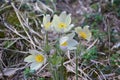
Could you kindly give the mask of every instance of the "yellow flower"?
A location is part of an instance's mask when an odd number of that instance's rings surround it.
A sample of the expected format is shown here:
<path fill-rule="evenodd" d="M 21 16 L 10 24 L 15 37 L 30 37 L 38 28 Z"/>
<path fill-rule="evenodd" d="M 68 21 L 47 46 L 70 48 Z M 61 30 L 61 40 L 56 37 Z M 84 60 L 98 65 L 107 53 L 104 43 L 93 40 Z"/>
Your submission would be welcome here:
<path fill-rule="evenodd" d="M 46 15 L 46 17 L 44 14 L 43 21 L 43 25 L 45 30 L 48 31 L 52 30 L 52 23 L 50 21 L 51 18 L 50 15 Z"/>
<path fill-rule="evenodd" d="M 90 41 L 92 35 L 89 29 L 88 30 L 89 26 L 84 26 L 83 29 L 80 27 L 76 27 L 75 30 L 79 37 L 80 36 L 82 38 L 87 40 Z"/>
<path fill-rule="evenodd" d="M 56 32 L 59 32 L 64 33 L 70 31 L 70 30 L 73 26 L 73 24 L 71 24 L 71 14 L 66 15 L 68 14 L 64 11 L 64 12 L 61 13 L 60 16 L 54 15 L 52 23 L 53 23 L 53 26 Z"/>
<path fill-rule="evenodd" d="M 66 50 L 72 50 L 76 49 L 76 45 L 79 43 L 77 41 L 73 39 L 73 38 L 75 34 L 76 33 L 72 33 L 68 35 L 67 36 L 61 37 L 59 43 L 60 43 L 60 47 L 63 51 Z"/>
<path fill-rule="evenodd" d="M 67 46 L 68 44 L 68 42 L 66 41 L 63 42 L 59 45 L 63 46 Z M 64 41 L 64 38 L 63 39 Z"/>
<path fill-rule="evenodd" d="M 37 54 L 35 58 L 36 62 L 43 62 L 44 61 L 44 57 L 42 55 L 38 54 L 38 56 Z"/>
<path fill-rule="evenodd" d="M 40 52 L 36 50 L 31 50 L 29 51 L 31 55 L 27 56 L 24 60 L 26 62 L 31 63 L 30 68 L 32 70 L 38 70 L 46 61 L 46 59 L 44 55 Z"/>

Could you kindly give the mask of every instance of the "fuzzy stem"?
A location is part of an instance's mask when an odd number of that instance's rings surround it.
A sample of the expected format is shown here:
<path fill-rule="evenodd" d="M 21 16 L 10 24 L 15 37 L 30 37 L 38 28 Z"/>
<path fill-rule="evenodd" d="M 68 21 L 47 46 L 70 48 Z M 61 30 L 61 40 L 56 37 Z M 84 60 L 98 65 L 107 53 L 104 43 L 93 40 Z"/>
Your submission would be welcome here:
<path fill-rule="evenodd" d="M 78 54 L 76 50 L 76 80 L 78 80 L 78 63 L 77 54 Z"/>

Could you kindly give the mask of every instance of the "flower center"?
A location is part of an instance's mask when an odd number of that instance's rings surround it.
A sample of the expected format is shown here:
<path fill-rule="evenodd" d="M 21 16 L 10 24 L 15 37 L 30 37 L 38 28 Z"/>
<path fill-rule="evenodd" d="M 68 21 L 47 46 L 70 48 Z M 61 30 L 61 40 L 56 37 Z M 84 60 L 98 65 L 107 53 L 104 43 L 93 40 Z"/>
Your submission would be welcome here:
<path fill-rule="evenodd" d="M 48 29 L 51 25 L 50 21 L 49 23 L 48 21 L 45 25 L 45 29 Z"/>
<path fill-rule="evenodd" d="M 62 22 L 58 24 L 58 27 L 61 28 L 66 28 L 66 24 Z"/>
<path fill-rule="evenodd" d="M 37 54 L 35 58 L 36 62 L 43 62 L 44 60 L 44 59 L 43 55 L 38 54 L 38 56 Z"/>
<path fill-rule="evenodd" d="M 68 44 L 66 41 L 62 43 L 61 46 L 67 46 Z"/>
<path fill-rule="evenodd" d="M 86 39 L 87 38 L 87 34 L 84 32 L 80 32 L 79 34 L 82 38 Z"/>

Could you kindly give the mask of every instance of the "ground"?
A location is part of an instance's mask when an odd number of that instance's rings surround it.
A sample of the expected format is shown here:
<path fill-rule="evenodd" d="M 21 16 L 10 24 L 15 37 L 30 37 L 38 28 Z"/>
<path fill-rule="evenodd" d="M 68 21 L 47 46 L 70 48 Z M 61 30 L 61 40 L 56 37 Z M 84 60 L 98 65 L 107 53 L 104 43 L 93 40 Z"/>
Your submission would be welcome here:
<path fill-rule="evenodd" d="M 119 80 L 120 78 L 120 38 L 120 1 L 118 0 L 49 0 L 51 1 L 43 0 L 34 1 L 30 0 L 31 1 L 24 0 L 23 2 L 18 0 L 10 1 L 6 1 L 2 0 L 0 3 L 0 79 L 5 80 L 61 80 Z M 72 51 L 64 53 L 65 55 L 61 54 L 60 56 L 52 53 L 58 53 L 62 51 L 56 51 L 58 46 L 56 44 L 59 34 L 51 32 L 48 32 L 48 39 L 50 39 L 47 47 L 44 45 L 45 43 L 46 38 L 44 37 L 45 33 L 42 29 L 42 25 L 41 27 L 43 15 L 48 14 L 50 14 L 53 19 L 54 14 L 59 14 L 63 11 L 65 11 L 69 14 L 70 13 L 72 18 L 72 22 L 74 25 L 74 27 L 80 26 L 83 27 L 86 25 L 89 25 L 90 30 L 92 34 L 92 38 L 90 42 L 88 42 L 84 39 L 80 39 L 81 43 L 81 45 L 78 50 L 79 51 Z M 29 54 L 28 50 L 29 51 L 31 49 L 35 49 L 40 51 L 43 49 L 44 52 L 50 54 L 47 54 L 48 59 L 47 63 L 42 66 L 39 70 L 35 72 L 31 72 L 29 69 L 30 64 L 24 62 L 24 58 L 28 56 Z M 78 39 L 77 34 L 74 38 L 78 41 L 79 41 L 79 37 Z M 75 53 L 79 52 L 78 57 L 77 58 Z M 53 64 L 51 69 L 49 64 Z M 65 58 L 61 58 L 61 57 L 61 56 Z M 51 61 L 51 63 L 48 62 Z M 52 35 L 52 40 L 51 38 Z M 75 75 L 78 74 L 77 76 Z"/>

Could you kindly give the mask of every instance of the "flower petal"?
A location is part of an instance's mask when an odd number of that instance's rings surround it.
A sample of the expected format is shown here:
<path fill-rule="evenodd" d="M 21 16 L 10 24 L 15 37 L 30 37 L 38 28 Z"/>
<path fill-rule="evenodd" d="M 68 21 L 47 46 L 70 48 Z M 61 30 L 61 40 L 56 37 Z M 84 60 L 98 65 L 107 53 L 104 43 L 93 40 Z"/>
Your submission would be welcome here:
<path fill-rule="evenodd" d="M 30 55 L 23 60 L 26 62 L 35 62 L 35 55 Z"/>
<path fill-rule="evenodd" d="M 68 47 L 73 47 L 77 45 L 79 43 L 75 40 L 73 39 L 69 39 L 71 40 L 68 40 Z"/>
<path fill-rule="evenodd" d="M 86 37 L 84 38 L 89 41 L 90 41 L 92 35 L 89 29 L 89 26 L 84 26 L 83 30 L 81 27 L 79 27 L 75 28 L 76 33 L 79 35 L 80 31 L 81 32 L 85 33 Z"/>
<path fill-rule="evenodd" d="M 66 35 L 65 37 L 61 37 L 60 40 L 60 44 L 61 44 L 65 42 L 69 39 Z"/>
<path fill-rule="evenodd" d="M 65 20 L 67 16 L 66 11 L 64 11 L 60 14 L 59 18 L 60 16 L 60 20 L 61 22 L 65 22 Z"/>
<path fill-rule="evenodd" d="M 68 47 L 68 50 L 74 50 L 78 48 L 75 47 Z"/>
<path fill-rule="evenodd" d="M 91 32 L 90 32 L 88 33 L 87 34 L 87 38 L 86 38 L 89 42 L 92 36 Z"/>
<path fill-rule="evenodd" d="M 50 22 L 50 15 L 47 15 L 43 17 L 43 23 L 44 25 L 49 22 Z"/>
<path fill-rule="evenodd" d="M 90 30 L 87 28 L 91 27 L 87 25 L 83 27 L 83 29 L 87 30 L 86 29 Z"/>
<path fill-rule="evenodd" d="M 83 31 L 87 34 L 87 38 L 85 38 L 89 41 L 91 39 L 92 35 L 89 29 L 89 26 L 85 26 L 83 29 Z"/>
<path fill-rule="evenodd" d="M 39 54 L 42 53 L 36 50 L 29 50 L 29 53 L 33 55 Z"/>
<path fill-rule="evenodd" d="M 65 22 L 68 26 L 71 22 L 71 14 L 67 15 L 66 20 L 65 18 Z M 64 18 L 63 17 L 63 19 L 64 19 Z"/>
<path fill-rule="evenodd" d="M 56 14 L 55 16 L 54 14 L 52 24 L 53 24 L 53 28 L 54 28 L 56 32 L 60 32 L 61 30 L 58 26 L 58 25 L 60 22 L 59 18 Z"/>
<path fill-rule="evenodd" d="M 57 27 L 59 22 L 60 22 L 59 17 L 56 15 L 54 15 L 53 18 L 52 24 L 53 22 L 54 27 Z"/>
<path fill-rule="evenodd" d="M 35 62 L 31 64 L 30 67 L 31 70 L 37 70 L 44 64 L 42 63 L 37 63 Z"/>
<path fill-rule="evenodd" d="M 80 27 L 76 27 L 75 30 L 76 33 L 79 34 L 79 32 L 83 31 L 82 30 L 82 28 Z"/>
<path fill-rule="evenodd" d="M 62 51 L 66 51 L 68 49 L 67 46 L 60 46 L 60 48 Z"/>
<path fill-rule="evenodd" d="M 72 24 L 70 25 L 68 25 L 64 30 L 64 32 L 67 32 L 71 30 L 72 27 L 73 29 L 74 25 Z"/>
<path fill-rule="evenodd" d="M 69 38 L 69 39 L 73 39 L 73 38 L 75 35 L 75 33 L 73 32 L 67 35 Z"/>
<path fill-rule="evenodd" d="M 75 37 L 75 32 L 73 32 L 71 33 L 67 35 L 66 35 L 69 39 L 73 39 L 74 35 Z"/>

